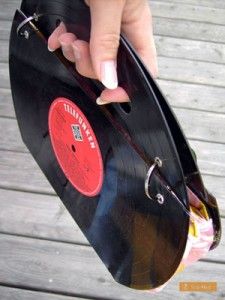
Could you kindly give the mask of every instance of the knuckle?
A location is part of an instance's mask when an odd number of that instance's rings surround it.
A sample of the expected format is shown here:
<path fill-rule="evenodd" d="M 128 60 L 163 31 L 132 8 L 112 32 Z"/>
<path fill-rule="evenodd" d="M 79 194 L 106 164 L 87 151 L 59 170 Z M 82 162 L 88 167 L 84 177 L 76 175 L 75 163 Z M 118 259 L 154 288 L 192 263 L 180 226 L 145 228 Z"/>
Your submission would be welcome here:
<path fill-rule="evenodd" d="M 102 48 L 112 52 L 115 53 L 117 52 L 119 46 L 120 38 L 118 34 L 114 33 L 107 33 L 102 35 L 99 40 L 99 46 Z"/>

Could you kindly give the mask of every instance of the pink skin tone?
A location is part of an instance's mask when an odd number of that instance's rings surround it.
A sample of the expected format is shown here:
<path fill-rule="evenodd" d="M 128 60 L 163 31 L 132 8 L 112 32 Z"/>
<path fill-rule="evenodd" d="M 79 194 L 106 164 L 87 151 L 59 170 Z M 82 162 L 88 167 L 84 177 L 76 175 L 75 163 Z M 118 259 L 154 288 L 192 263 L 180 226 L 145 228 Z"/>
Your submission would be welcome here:
<path fill-rule="evenodd" d="M 156 50 L 153 35 L 151 12 L 147 0 L 107 0 L 107 6 L 105 0 L 85 0 L 86 4 L 89 6 L 91 15 L 91 33 L 89 43 L 78 39 L 75 34 L 67 32 L 66 26 L 62 22 L 54 31 L 49 38 L 48 43 L 48 47 L 50 51 L 54 51 L 59 48 L 61 48 L 65 57 L 74 64 L 76 69 L 81 75 L 86 77 L 100 80 L 106 88 L 95 102 L 100 105 L 112 102 L 126 102 L 130 101 L 128 96 L 125 90 L 118 86 L 117 69 L 117 55 L 119 44 L 119 39 L 121 31 L 126 36 L 136 50 L 151 73 L 153 77 L 157 77 L 157 65 Z"/>
<path fill-rule="evenodd" d="M 55 49 L 61 48 L 66 59 L 76 64 L 76 68 L 79 73 L 86 77 L 90 78 L 97 79 L 96 75 L 93 68 L 90 53 L 89 45 L 86 41 L 78 40 L 75 34 L 66 32 L 66 27 L 62 22 L 55 30 L 49 38 L 48 43 L 48 47 L 51 52 L 57 50 Z M 106 89 L 101 93 L 101 99 L 104 99 L 105 103 L 114 102 L 128 102 L 129 98 L 125 90 L 120 87 L 116 87 L 115 89 Z"/>

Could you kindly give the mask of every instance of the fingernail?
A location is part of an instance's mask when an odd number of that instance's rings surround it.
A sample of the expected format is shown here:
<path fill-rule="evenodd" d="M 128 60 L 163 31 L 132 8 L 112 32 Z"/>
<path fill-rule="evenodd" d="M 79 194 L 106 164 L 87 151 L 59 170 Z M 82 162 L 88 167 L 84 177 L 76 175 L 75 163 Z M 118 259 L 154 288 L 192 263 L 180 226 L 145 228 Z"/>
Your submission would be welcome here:
<path fill-rule="evenodd" d="M 74 53 L 75 59 L 78 60 L 82 57 L 81 56 L 79 48 L 74 45 L 72 45 Z"/>
<path fill-rule="evenodd" d="M 104 100 L 99 97 L 96 99 L 96 103 L 99 105 L 103 105 L 111 103 L 109 102 Z"/>
<path fill-rule="evenodd" d="M 48 50 L 51 52 L 54 52 L 56 50 L 52 49 L 48 46 Z"/>
<path fill-rule="evenodd" d="M 109 61 L 105 61 L 101 63 L 101 68 L 100 73 L 101 71 L 100 77 L 101 75 L 101 81 L 107 89 L 116 89 L 118 86 L 118 81 L 117 76 L 116 65 L 115 61 L 111 60 Z"/>

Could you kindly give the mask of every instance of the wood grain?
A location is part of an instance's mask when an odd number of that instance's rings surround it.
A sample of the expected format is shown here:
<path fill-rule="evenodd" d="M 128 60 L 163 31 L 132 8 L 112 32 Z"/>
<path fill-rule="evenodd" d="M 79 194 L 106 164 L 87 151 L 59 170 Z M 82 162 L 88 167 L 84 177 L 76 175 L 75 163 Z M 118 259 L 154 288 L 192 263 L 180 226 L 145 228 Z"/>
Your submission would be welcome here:
<path fill-rule="evenodd" d="M 55 194 L 52 188 L 32 157 L 30 153 L 20 153 L 12 152 L 0 151 L 0 177 L 1 179 L 0 183 L 0 187 L 8 188 L 12 189 L 16 189 L 41 193 Z"/>
<path fill-rule="evenodd" d="M 212 63 L 204 62 L 187 60 L 175 58 L 162 57 L 158 57 L 159 69 L 159 78 L 162 79 L 178 81 L 193 83 L 216 86 L 225 87 L 225 74 L 223 65 Z"/>
<path fill-rule="evenodd" d="M 222 87 L 225 87 L 225 75 L 224 68 L 220 64 L 205 62 L 187 60 L 175 58 L 165 57 L 158 57 L 159 67 L 159 79 L 187 82 L 187 83 L 191 83 Z M 0 88 L 9 88 L 9 76 L 8 65 L 5 63 L 0 63 L 0 75 L 1 77 Z"/>
<path fill-rule="evenodd" d="M 15 288 L 9 287 L 0 286 L 0 290 L 1 300 L 85 300 L 82 298 L 75 297 L 71 297 L 64 295 L 56 295 L 49 293 L 45 293 L 38 291 L 39 292 L 35 291 L 24 290 L 19 288 Z M 86 298 L 87 300 L 89 299 L 87 298 Z"/>
<path fill-rule="evenodd" d="M 217 299 L 224 299 L 225 291 L 224 272 L 225 260 L 224 256 L 225 240 L 223 235 L 219 247 L 207 255 L 206 262 L 199 262 L 173 278 L 166 288 L 160 293 L 155 295 L 133 291 L 115 283 L 59 199 L 32 157 L 24 146 L 19 133 L 11 97 L 8 70 L 8 43 L 12 17 L 16 8 L 20 5 L 21 0 L 0 0 L 0 130 L 1 136 L 0 149 L 0 300 L 55 300 L 90 299 L 109 300 L 136 299 L 140 300 L 152 298 L 157 299 Z M 217 197 L 222 215 L 225 216 L 225 192 L 224 188 L 225 178 L 225 74 L 224 70 L 225 58 L 225 0 L 152 0 L 153 22 L 156 43 L 159 60 L 160 77 L 158 83 L 173 107 L 182 127 L 197 155 L 205 186 Z M 180 293 L 178 284 L 182 281 L 218 281 L 218 291 L 214 293 Z M 225 219 L 222 217 L 222 229 L 225 230 Z"/>
<path fill-rule="evenodd" d="M 0 237 L 1 249 L 0 258 L 0 280 L 2 283 L 22 285 L 26 282 L 26 286 L 38 289 L 52 290 L 61 293 L 65 291 L 70 294 L 78 295 L 85 295 L 91 298 L 93 294 L 101 299 L 134 300 L 132 299 L 146 300 L 150 297 L 149 293 L 136 291 L 128 289 L 114 282 L 106 269 L 92 249 L 86 246 L 71 245 L 63 243 L 51 242 L 12 236 L 2 235 Z M 206 297 L 213 295 L 214 299 L 220 299 L 225 288 L 225 284 L 223 276 L 224 265 L 205 262 L 199 262 L 173 278 L 161 294 L 154 295 L 154 299 L 166 299 L 174 297 L 180 299 L 179 282 L 184 281 L 216 281 L 218 284 L 218 292 L 212 294 L 200 293 L 194 293 L 194 299 L 207 299 L 201 297 Z M 182 299 L 190 299 L 190 293 L 184 293 Z"/>
<path fill-rule="evenodd" d="M 9 233 L 17 235 L 29 236 L 29 237 L 60 241 L 70 243 L 89 245 L 89 243 L 62 203 L 60 199 L 54 196 L 40 195 L 15 191 L 3 190 L 0 189 L 0 233 Z M 225 263 L 225 258 L 223 254 L 225 251 L 225 239 L 223 235 L 219 247 L 208 253 L 206 259 L 216 262 L 221 262 Z M 225 229 L 225 219 L 221 219 L 223 233 Z"/>
<path fill-rule="evenodd" d="M 181 58 L 197 61 L 201 61 L 212 62 L 223 64 L 225 63 L 225 45 L 221 43 L 214 43 L 203 41 L 190 40 L 182 38 L 176 38 L 163 36 L 155 35 L 154 40 L 155 38 L 156 47 L 158 56 Z"/>
<path fill-rule="evenodd" d="M 12 20 L 15 12 L 20 6 L 21 1 L 17 0 L 1 0 L 0 2 L 1 6 L 0 13 L 0 19 L 3 20 Z"/>
<path fill-rule="evenodd" d="M 0 189 L 0 232 L 9 233 L 47 239 L 88 245 L 88 242 L 66 209 L 61 201 L 57 196 L 53 196 L 30 193 L 27 193 Z"/>
<path fill-rule="evenodd" d="M 168 18 L 154 17 L 153 15 L 153 22 L 154 34 L 164 36 L 168 36 L 172 37 L 188 39 L 192 40 L 207 41 L 218 43 L 225 43 L 225 27 L 222 25 L 211 24 L 198 22 Z"/>
<path fill-rule="evenodd" d="M 225 154 L 225 130 L 224 126 L 225 122 L 225 115 L 221 114 L 218 115 L 213 113 L 188 110 L 179 108 L 175 108 L 174 110 L 183 130 L 188 138 L 191 145 L 196 152 L 198 157 L 198 161 L 201 171 L 206 174 L 221 176 L 225 175 L 225 164 L 224 160 Z M 3 150 L 10 151 L 29 152 L 22 140 L 16 119 L 0 118 L 0 131 L 4 133 L 1 140 L 0 149 Z M 192 122 L 189 122 L 191 118 Z M 219 131 L 218 128 L 222 128 Z"/>
<path fill-rule="evenodd" d="M 178 0 L 160 0 L 160 2 L 167 3 L 185 4 L 188 5 L 186 4 L 192 5 L 205 7 L 214 8 L 220 8 L 225 9 L 225 2 L 222 0 L 213 0 L 215 1 L 209 0 L 184 0 L 186 1 Z"/>
<path fill-rule="evenodd" d="M 15 118 L 15 112 L 12 99 L 11 90 L 9 89 L 0 88 L 0 116 L 6 117 Z"/>
<path fill-rule="evenodd" d="M 176 82 L 165 80 L 157 80 L 159 85 L 169 102 L 172 107 L 188 108 L 189 109 L 206 111 L 220 113 L 225 113 L 225 89 L 217 87 L 210 86 L 206 86 Z M 9 89 L 0 88 L 0 116 L 9 117 L 15 117 L 15 114 L 12 102 L 11 93 Z"/>
<path fill-rule="evenodd" d="M 174 82 L 167 80 L 158 80 L 158 83 L 161 89 L 167 98 L 169 103 L 174 107 L 188 108 L 194 110 L 199 110 L 212 112 L 225 113 L 225 89 L 217 87 L 209 86 L 203 86 L 195 84 L 190 84 L 178 82 Z"/>
<path fill-rule="evenodd" d="M 178 19 L 187 20 L 198 22 L 206 23 L 219 24 L 225 25 L 225 9 L 220 8 L 204 7 L 198 6 L 197 1 L 194 5 L 186 4 L 186 1 L 178 3 L 173 3 L 157 1 L 150 1 L 150 6 L 152 10 L 153 16 L 158 17 Z"/>
<path fill-rule="evenodd" d="M 224 64 L 225 62 L 225 45 L 221 43 L 214 43 L 203 41 L 198 41 L 179 38 L 170 37 L 155 35 L 155 39 L 157 51 L 158 56 L 162 56 L 179 58 L 183 58 L 191 60 L 196 60 L 212 62 Z M 8 62 L 8 52 L 9 44 L 8 40 L 0 40 L 0 62 Z"/>
<path fill-rule="evenodd" d="M 0 40 L 6 40 L 8 41 L 9 39 L 11 27 L 11 24 L 12 22 L 8 20 L 2 20 L 0 17 Z"/>

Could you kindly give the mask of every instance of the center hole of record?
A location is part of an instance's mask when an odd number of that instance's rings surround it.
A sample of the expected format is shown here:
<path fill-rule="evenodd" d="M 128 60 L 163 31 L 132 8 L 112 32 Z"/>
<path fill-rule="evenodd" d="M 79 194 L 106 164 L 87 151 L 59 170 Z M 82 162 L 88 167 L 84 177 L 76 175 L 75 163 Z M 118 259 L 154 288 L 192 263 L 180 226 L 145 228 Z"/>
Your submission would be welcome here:
<path fill-rule="evenodd" d="M 131 111 L 131 102 L 126 102 L 122 103 L 119 103 L 119 105 L 121 109 L 124 113 L 129 114 Z"/>
<path fill-rule="evenodd" d="M 76 152 L 76 149 L 74 145 L 72 145 L 71 148 L 74 153 Z"/>

